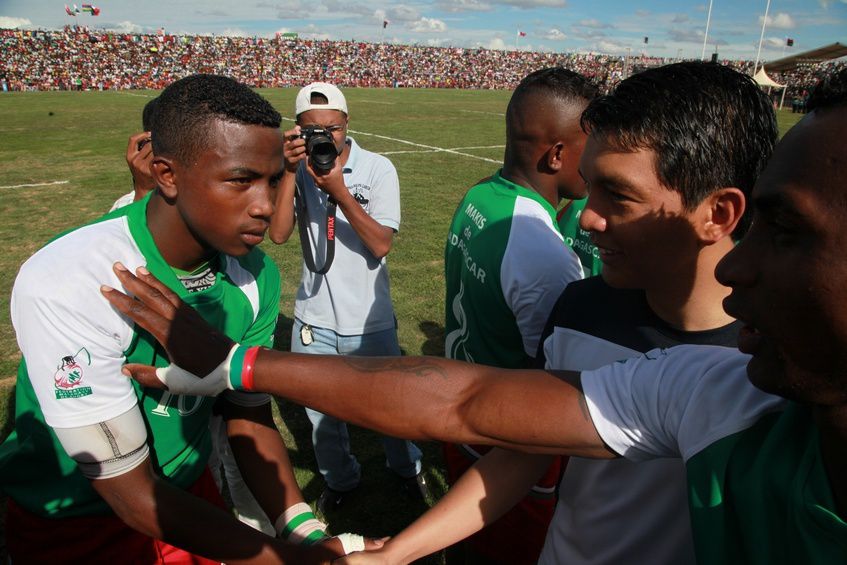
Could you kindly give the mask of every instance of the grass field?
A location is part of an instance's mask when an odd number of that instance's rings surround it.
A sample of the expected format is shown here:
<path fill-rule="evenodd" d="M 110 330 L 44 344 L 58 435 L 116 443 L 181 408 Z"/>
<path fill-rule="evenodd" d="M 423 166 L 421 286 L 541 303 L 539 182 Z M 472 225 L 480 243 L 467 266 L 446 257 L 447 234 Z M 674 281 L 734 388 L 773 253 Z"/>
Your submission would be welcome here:
<path fill-rule="evenodd" d="M 496 170 L 502 158 L 504 133 L 503 115 L 510 93 L 498 91 L 351 89 L 346 91 L 351 112 L 350 132 L 364 148 L 389 155 L 400 177 L 403 221 L 388 260 L 402 348 L 408 354 L 443 354 L 443 311 L 444 291 L 442 261 L 445 234 L 457 202 L 471 184 Z M 140 129 L 141 108 L 155 93 L 151 92 L 7 93 L 0 96 L 0 243 L 4 249 L 0 266 L 0 438 L 5 437 L 11 425 L 14 374 L 20 357 L 9 318 L 9 293 L 20 264 L 54 234 L 93 219 L 107 211 L 115 199 L 132 188 L 124 156 L 128 136 Z M 354 449 L 364 466 L 363 484 L 346 508 L 327 518 L 335 531 L 354 530 L 371 535 L 394 534 L 423 510 L 400 497 L 385 466 L 378 440 L 368 431 L 355 431 L 353 438 Z M 315 477 L 308 422 L 299 407 L 280 403 L 281 425 L 307 500 L 314 501 L 321 491 L 321 479 Z M 294 294 L 300 271 L 300 253 L 296 238 L 281 247 L 266 242 L 262 248 L 280 265 L 283 281 L 278 347 L 287 348 Z M 290 125 L 296 90 L 262 90 Z M 440 496 L 444 489 L 437 446 L 423 446 L 435 494 Z M 779 112 L 781 131 L 786 131 L 801 115 Z M 438 556 L 427 562 L 440 563 Z"/>

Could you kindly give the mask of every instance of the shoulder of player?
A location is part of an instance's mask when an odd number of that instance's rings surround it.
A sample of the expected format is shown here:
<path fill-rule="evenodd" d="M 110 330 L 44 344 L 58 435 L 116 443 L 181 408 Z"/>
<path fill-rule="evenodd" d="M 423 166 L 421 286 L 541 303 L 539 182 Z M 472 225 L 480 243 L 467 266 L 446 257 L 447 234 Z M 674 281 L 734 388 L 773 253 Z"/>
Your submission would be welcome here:
<path fill-rule="evenodd" d="M 557 325 L 565 325 L 567 320 L 584 316 L 594 317 L 598 315 L 596 309 L 599 305 L 606 303 L 613 298 L 615 291 L 604 282 L 601 276 L 593 276 L 585 279 L 574 281 L 567 285 L 558 298 L 551 313 L 551 319 Z"/>
<path fill-rule="evenodd" d="M 143 263 L 143 257 L 130 233 L 124 216 L 119 216 L 83 226 L 64 233 L 56 237 L 35 253 L 22 265 L 16 280 L 17 290 L 27 289 L 31 292 L 38 293 L 50 288 L 61 288 L 63 294 L 75 290 L 74 284 L 90 284 L 92 292 L 98 292 L 99 284 L 113 284 L 117 282 L 112 270 L 113 263 L 120 261 L 132 268 Z M 89 289 L 79 288 L 80 293 Z"/>
<path fill-rule="evenodd" d="M 241 257 L 228 256 L 224 256 L 224 269 L 229 270 L 231 264 L 237 265 L 252 276 L 263 291 L 267 287 L 280 287 L 281 276 L 279 268 L 272 258 L 261 249 L 257 247 Z M 237 279 L 240 277 L 233 277 Z"/>

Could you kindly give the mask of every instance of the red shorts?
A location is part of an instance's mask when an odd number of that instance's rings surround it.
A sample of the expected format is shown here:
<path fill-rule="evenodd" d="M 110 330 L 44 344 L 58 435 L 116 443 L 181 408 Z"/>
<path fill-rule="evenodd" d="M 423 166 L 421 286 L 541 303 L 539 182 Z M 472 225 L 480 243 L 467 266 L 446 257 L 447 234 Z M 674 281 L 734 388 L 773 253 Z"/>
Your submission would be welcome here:
<path fill-rule="evenodd" d="M 514 507 L 497 520 L 462 542 L 477 558 L 482 557 L 487 564 L 536 565 L 542 549 L 547 530 L 553 515 L 557 501 L 555 490 L 568 458 L 556 457 L 541 479 L 536 484 L 536 488 Z M 449 485 L 453 485 L 463 473 L 473 465 L 477 459 L 463 447 L 453 444 L 442 444 Z M 481 455 L 489 451 L 489 446 L 469 446 Z"/>
<path fill-rule="evenodd" d="M 22 508 L 9 499 L 5 524 L 8 554 L 14 564 L 43 563 L 59 564 L 64 563 L 112 563 L 145 565 L 154 564 L 209 565 L 220 563 L 194 555 L 162 541 L 151 538 L 132 529 L 116 516 L 92 516 L 54 519 L 41 517 Z M 188 492 L 222 508 L 227 508 L 207 468 Z"/>

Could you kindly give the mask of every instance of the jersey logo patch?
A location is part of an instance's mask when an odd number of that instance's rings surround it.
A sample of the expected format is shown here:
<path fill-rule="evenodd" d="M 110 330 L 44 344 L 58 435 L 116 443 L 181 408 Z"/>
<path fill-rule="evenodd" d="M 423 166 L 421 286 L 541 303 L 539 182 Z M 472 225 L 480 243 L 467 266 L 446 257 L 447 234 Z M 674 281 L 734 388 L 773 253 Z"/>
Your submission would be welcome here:
<path fill-rule="evenodd" d="M 83 365 L 90 366 L 91 360 L 89 352 L 83 347 L 73 355 L 64 356 L 61 361 L 54 376 L 54 380 L 55 394 L 57 399 L 78 398 L 93 394 L 92 388 L 88 386 L 84 386 L 83 380 L 84 372 Z"/>

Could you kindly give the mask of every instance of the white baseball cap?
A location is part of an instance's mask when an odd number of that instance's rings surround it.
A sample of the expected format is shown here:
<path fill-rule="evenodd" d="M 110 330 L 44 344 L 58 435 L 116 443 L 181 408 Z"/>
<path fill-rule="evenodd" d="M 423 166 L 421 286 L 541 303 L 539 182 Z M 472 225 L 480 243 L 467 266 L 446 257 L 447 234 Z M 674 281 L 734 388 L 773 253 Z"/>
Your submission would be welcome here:
<path fill-rule="evenodd" d="M 340 90 L 335 86 L 331 84 L 322 82 L 314 82 L 302 88 L 297 95 L 296 100 L 296 115 L 298 116 L 307 111 L 315 109 L 322 110 L 338 110 L 348 114 L 346 99 Z M 323 96 L 327 99 L 328 103 L 324 104 L 319 103 L 315 104 L 311 102 L 312 94 L 319 94 Z"/>

